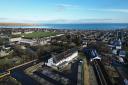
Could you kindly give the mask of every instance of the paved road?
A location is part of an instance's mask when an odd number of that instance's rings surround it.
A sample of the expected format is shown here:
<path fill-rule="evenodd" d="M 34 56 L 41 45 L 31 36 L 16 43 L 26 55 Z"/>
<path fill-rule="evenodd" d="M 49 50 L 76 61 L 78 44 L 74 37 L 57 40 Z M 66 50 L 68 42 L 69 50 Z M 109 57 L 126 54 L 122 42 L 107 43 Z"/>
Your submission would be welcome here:
<path fill-rule="evenodd" d="M 11 74 L 10 75 L 14 78 L 20 82 L 21 82 L 22 85 L 42 85 L 36 81 L 29 76 L 24 73 L 24 69 L 25 69 L 33 65 L 33 62 L 39 63 L 38 62 L 37 60 L 35 61 L 36 60 L 32 61 L 31 61 L 27 63 L 17 66 L 11 69 Z"/>
<path fill-rule="evenodd" d="M 11 71 L 9 70 L 14 70 L 14 69 L 22 67 L 26 65 L 37 61 L 37 59 L 30 61 L 20 65 L 13 67 L 7 70 Z"/>
<path fill-rule="evenodd" d="M 71 74 L 69 74 L 69 77 L 71 81 L 71 84 L 69 85 L 77 85 L 77 77 L 78 69 L 78 65 L 79 61 L 78 61 L 74 63 L 73 63 L 71 67 Z"/>
<path fill-rule="evenodd" d="M 22 85 L 42 85 L 40 84 L 36 81 L 32 79 L 32 78 L 27 75 L 26 75 L 22 69 L 14 69 L 12 73 L 11 74 L 12 77 L 21 82 Z"/>

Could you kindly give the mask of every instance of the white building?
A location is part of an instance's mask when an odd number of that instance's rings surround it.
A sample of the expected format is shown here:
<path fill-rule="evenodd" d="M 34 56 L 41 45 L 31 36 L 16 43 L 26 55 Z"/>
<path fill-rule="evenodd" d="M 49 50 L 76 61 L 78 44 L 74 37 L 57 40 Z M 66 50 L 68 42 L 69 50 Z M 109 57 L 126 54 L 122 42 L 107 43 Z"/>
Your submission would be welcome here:
<path fill-rule="evenodd" d="M 122 57 L 118 57 L 119 62 L 124 63 L 124 59 Z"/>
<path fill-rule="evenodd" d="M 83 47 L 87 47 L 87 42 L 83 42 L 82 48 Z"/>
<path fill-rule="evenodd" d="M 21 32 L 12 32 L 12 35 L 17 35 L 21 34 Z"/>
<path fill-rule="evenodd" d="M 112 52 L 114 55 L 117 55 L 117 50 L 115 49 L 113 49 Z"/>
<path fill-rule="evenodd" d="M 12 42 L 17 42 L 21 40 L 23 38 L 20 37 L 16 37 L 18 38 L 10 38 L 9 41 Z"/>
<path fill-rule="evenodd" d="M 32 31 L 28 31 L 24 32 L 24 34 L 29 34 L 34 32 Z"/>
<path fill-rule="evenodd" d="M 13 43 L 16 42 L 20 44 L 22 44 L 35 45 L 37 43 L 36 40 L 30 39 L 24 39 L 20 37 L 16 37 L 18 38 L 10 38 L 9 41 Z"/>
<path fill-rule="evenodd" d="M 4 46 L 0 47 L 0 57 L 3 57 L 9 55 L 11 51 L 12 51 L 10 46 Z"/>
<path fill-rule="evenodd" d="M 118 50 L 122 49 L 122 43 L 120 39 L 116 41 L 115 42 L 114 44 L 116 48 Z"/>
<path fill-rule="evenodd" d="M 109 47 L 114 48 L 117 50 L 123 49 L 122 48 L 122 43 L 120 39 L 112 41 L 111 40 Z"/>
<path fill-rule="evenodd" d="M 22 39 L 18 42 L 21 44 L 26 44 L 27 46 L 27 44 L 32 46 L 33 45 L 37 44 L 36 43 L 36 41 L 31 39 Z"/>
<path fill-rule="evenodd" d="M 126 56 L 126 52 L 124 50 L 120 50 L 119 53 L 120 58 L 121 57 L 125 57 Z"/>
<path fill-rule="evenodd" d="M 94 48 L 92 51 L 91 49 L 91 54 L 90 61 L 92 62 L 94 60 L 101 60 L 101 56 L 100 58 L 96 50 Z"/>
<path fill-rule="evenodd" d="M 70 49 L 65 52 L 63 52 L 57 55 L 52 55 L 52 59 L 51 57 L 46 64 L 46 65 L 56 69 L 61 69 L 70 63 L 73 59 L 77 58 L 78 54 L 78 51 L 75 49 Z"/>
<path fill-rule="evenodd" d="M 48 44 L 51 40 L 51 38 L 49 37 L 45 37 L 47 38 L 38 39 L 37 42 L 39 42 L 40 45 L 44 45 Z"/>

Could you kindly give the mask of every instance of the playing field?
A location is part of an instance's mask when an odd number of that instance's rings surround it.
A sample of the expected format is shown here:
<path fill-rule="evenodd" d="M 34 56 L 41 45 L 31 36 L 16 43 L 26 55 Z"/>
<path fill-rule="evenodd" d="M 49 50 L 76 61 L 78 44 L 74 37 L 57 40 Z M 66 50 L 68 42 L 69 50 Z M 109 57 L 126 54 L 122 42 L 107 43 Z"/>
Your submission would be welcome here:
<path fill-rule="evenodd" d="M 34 33 L 24 34 L 24 38 L 30 38 L 28 39 L 35 38 L 40 38 L 53 36 L 57 35 L 57 33 L 55 32 L 32 32 Z"/>

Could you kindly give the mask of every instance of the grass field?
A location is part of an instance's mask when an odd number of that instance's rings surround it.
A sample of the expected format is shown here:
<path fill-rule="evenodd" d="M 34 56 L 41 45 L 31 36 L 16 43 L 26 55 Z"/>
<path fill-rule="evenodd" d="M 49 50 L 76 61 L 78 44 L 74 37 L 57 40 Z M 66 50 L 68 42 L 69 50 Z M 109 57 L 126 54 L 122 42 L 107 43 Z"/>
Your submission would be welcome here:
<path fill-rule="evenodd" d="M 41 38 L 45 37 L 54 36 L 58 34 L 55 32 L 32 32 L 34 33 L 24 34 L 24 38 L 29 38 L 27 39 L 36 38 Z"/>

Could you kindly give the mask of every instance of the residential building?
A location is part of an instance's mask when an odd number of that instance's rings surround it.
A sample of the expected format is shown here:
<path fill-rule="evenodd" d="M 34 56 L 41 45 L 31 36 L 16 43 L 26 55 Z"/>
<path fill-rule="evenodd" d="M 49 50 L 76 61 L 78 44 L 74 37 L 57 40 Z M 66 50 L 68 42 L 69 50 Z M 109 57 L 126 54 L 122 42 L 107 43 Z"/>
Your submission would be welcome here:
<path fill-rule="evenodd" d="M 126 52 L 124 50 L 120 50 L 119 53 L 120 58 L 121 57 L 125 57 L 126 56 Z"/>
<path fill-rule="evenodd" d="M 90 61 L 97 60 L 101 60 L 101 56 L 100 58 L 96 50 L 94 49 L 92 50 L 91 51 L 91 56 Z"/>
<path fill-rule="evenodd" d="M 53 54 L 51 58 L 47 60 L 49 61 L 46 63 L 46 65 L 56 69 L 61 69 L 70 63 L 73 59 L 77 58 L 78 54 L 78 51 L 75 49 L 70 49 L 66 51 L 59 54 Z"/>
<path fill-rule="evenodd" d="M 29 39 L 21 39 L 18 43 L 26 45 L 31 45 L 29 46 L 36 45 L 37 42 L 35 40 Z"/>
<path fill-rule="evenodd" d="M 10 38 L 9 41 L 12 42 L 17 42 L 21 40 L 23 38 L 19 37 L 15 37 L 17 38 Z"/>

